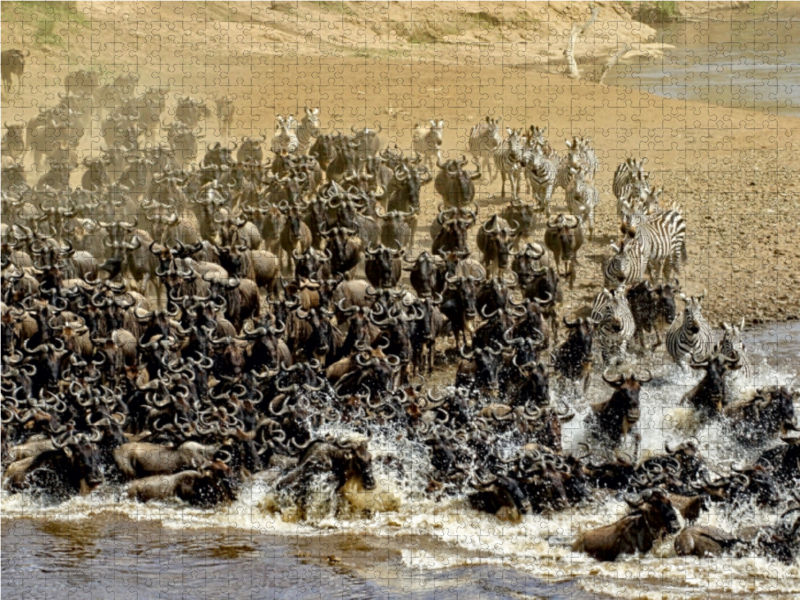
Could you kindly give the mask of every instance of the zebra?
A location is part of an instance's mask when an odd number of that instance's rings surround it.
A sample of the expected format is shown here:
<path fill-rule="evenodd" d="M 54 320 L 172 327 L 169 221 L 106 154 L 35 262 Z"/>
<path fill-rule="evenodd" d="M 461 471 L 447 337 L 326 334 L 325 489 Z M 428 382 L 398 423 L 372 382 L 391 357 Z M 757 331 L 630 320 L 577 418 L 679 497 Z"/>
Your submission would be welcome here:
<path fill-rule="evenodd" d="M 610 244 L 614 254 L 604 260 L 603 264 L 604 286 L 612 288 L 622 284 L 633 285 L 642 281 L 646 265 L 641 244 L 634 238 L 627 238 L 620 241 L 619 245 Z"/>
<path fill-rule="evenodd" d="M 304 116 L 296 130 L 296 135 L 298 144 L 297 151 L 298 155 L 305 155 L 313 144 L 315 138 L 320 137 L 320 108 L 311 109 L 306 107 Z"/>
<path fill-rule="evenodd" d="M 510 181 L 512 196 L 513 199 L 518 199 L 518 194 L 519 172 L 523 155 L 521 137 L 522 129 L 515 129 L 507 128 L 507 134 L 508 136 L 494 152 L 494 160 L 496 169 L 500 174 L 502 179 L 501 194 L 501 198 L 504 198 L 506 178 Z"/>
<path fill-rule="evenodd" d="M 560 187 L 566 190 L 571 182 L 574 174 L 573 169 L 583 165 L 585 174 L 589 176 L 593 182 L 600 164 L 594 152 L 590 145 L 590 138 L 574 137 L 572 141 L 566 139 L 566 145 L 569 153 L 560 161 L 558 178 L 556 182 L 556 187 Z"/>
<path fill-rule="evenodd" d="M 493 157 L 495 149 L 501 146 L 502 140 L 500 129 L 500 119 L 495 119 L 487 116 L 485 120 L 480 122 L 471 129 L 469 139 L 469 150 L 473 155 L 476 160 L 482 160 L 482 167 L 490 176 L 492 182 L 496 179 L 497 173 L 492 171 L 493 165 Z"/>
<path fill-rule="evenodd" d="M 629 343 L 635 334 L 635 322 L 625 292 L 625 286 L 621 285 L 610 291 L 604 288 L 596 297 L 592 306 L 591 319 L 597 323 L 595 329 L 597 346 L 600 350 L 604 364 L 609 365 L 613 358 L 618 364 L 623 359 Z"/>
<path fill-rule="evenodd" d="M 734 351 L 738 354 L 741 367 L 734 375 L 741 376 L 748 380 L 752 378 L 753 374 L 753 370 L 752 365 L 747 355 L 745 347 L 741 337 L 741 330 L 744 328 L 745 322 L 743 317 L 740 326 L 732 325 L 726 323 L 722 323 L 723 337 L 719 345 L 720 353 L 725 356 L 732 356 Z"/>
<path fill-rule="evenodd" d="M 443 142 L 443 138 L 444 120 L 431 120 L 429 128 L 422 122 L 418 123 L 413 133 L 412 140 L 412 149 L 422 155 L 429 169 L 433 170 L 435 156 L 437 151 L 441 146 Z"/>
<path fill-rule="evenodd" d="M 214 100 L 217 107 L 217 115 L 221 137 L 227 139 L 230 133 L 230 129 L 235 109 L 233 105 L 234 100 L 234 96 L 229 95 L 217 97 Z"/>
<path fill-rule="evenodd" d="M 532 193 L 537 202 L 540 210 L 544 210 L 547 217 L 550 217 L 550 206 L 553 190 L 555 186 L 558 169 L 556 163 L 546 157 L 545 148 L 537 141 L 534 146 L 524 152 L 525 172 L 528 193 Z"/>
<path fill-rule="evenodd" d="M 689 360 L 696 361 L 703 361 L 709 356 L 712 346 L 712 334 L 711 329 L 701 312 L 701 302 L 706 294 L 705 290 L 701 295 L 687 298 L 685 294 L 680 294 L 680 299 L 684 301 L 685 305 L 683 313 L 678 315 L 670 326 L 666 334 L 666 343 L 667 351 L 674 360 L 680 364 L 686 364 Z"/>
<path fill-rule="evenodd" d="M 581 220 L 587 224 L 590 240 L 593 239 L 594 223 L 594 215 L 595 207 L 599 200 L 599 193 L 592 179 L 587 174 L 585 166 L 581 165 L 570 169 L 573 175 L 570 183 L 566 189 L 565 195 L 565 199 L 571 213 L 581 217 Z"/>
<path fill-rule="evenodd" d="M 647 262 L 647 271 L 651 281 L 656 284 L 656 278 L 664 277 L 665 282 L 669 280 L 673 268 L 680 275 L 681 265 L 687 263 L 686 238 L 686 228 L 684 218 L 676 208 L 668 210 L 661 210 L 651 215 L 632 213 L 625 216 L 622 228 L 624 233 L 638 241 L 642 248 L 643 255 Z"/>
<path fill-rule="evenodd" d="M 271 146 L 272 152 L 277 154 L 288 153 L 293 153 L 297 151 L 299 145 L 297 135 L 297 122 L 292 114 L 286 120 L 281 116 L 276 117 L 278 125 L 276 134 L 273 138 Z"/>
<path fill-rule="evenodd" d="M 649 181 L 649 174 L 643 170 L 643 165 L 649 160 L 645 157 L 640 160 L 629 158 L 623 163 L 619 165 L 615 172 L 612 186 L 614 195 L 617 199 L 617 210 L 619 218 L 623 219 L 624 215 L 639 209 L 637 202 L 643 202 L 647 199 L 651 192 Z"/>

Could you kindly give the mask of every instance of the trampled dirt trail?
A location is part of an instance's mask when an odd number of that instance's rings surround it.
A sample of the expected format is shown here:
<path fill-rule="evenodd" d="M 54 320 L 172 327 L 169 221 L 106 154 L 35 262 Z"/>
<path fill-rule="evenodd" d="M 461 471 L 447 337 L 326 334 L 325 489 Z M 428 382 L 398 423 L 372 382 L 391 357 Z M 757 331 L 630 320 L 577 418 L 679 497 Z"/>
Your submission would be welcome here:
<path fill-rule="evenodd" d="M 335 3 L 137 3 L 89 2 L 44 4 L 7 2 L 2 5 L 3 48 L 28 47 L 33 53 L 21 96 L 3 94 L 3 120 L 23 122 L 37 114 L 38 107 L 55 104 L 66 73 L 79 67 L 106 71 L 104 78 L 136 68 L 144 85 L 170 85 L 174 94 L 208 99 L 223 93 L 236 96 L 235 138 L 263 131 L 270 137 L 276 114 L 301 113 L 304 106 L 320 106 L 325 128 L 347 130 L 353 124 L 382 125 L 387 142 L 409 149 L 413 125 L 419 121 L 442 117 L 446 122 L 444 149 L 451 154 L 464 152 L 468 130 L 486 115 L 502 116 L 506 126 L 547 125 L 550 142 L 559 150 L 568 136 L 591 136 L 602 164 L 597 180 L 603 197 L 597 211 L 599 238 L 585 249 L 576 287 L 566 303 L 579 307 L 589 302 L 602 284 L 600 261 L 619 231 L 611 185 L 614 169 L 626 156 L 648 156 L 652 180 L 665 189 L 661 202 L 680 204 L 687 220 L 689 263 L 682 279 L 687 293 L 708 289 L 705 312 L 713 323 L 745 317 L 750 321 L 786 320 L 800 317 L 800 246 L 794 240 L 800 227 L 798 183 L 800 119 L 658 97 L 633 88 L 612 87 L 592 82 L 620 41 L 632 45 L 620 68 L 646 54 L 659 56 L 653 29 L 631 20 L 620 2 L 602 2 L 596 25 L 577 41 L 576 54 L 584 79 L 568 79 L 563 52 L 571 25 L 588 19 L 589 3 Z M 501 206 L 499 179 L 480 186 L 481 221 Z M 439 201 L 429 186 L 424 193 L 423 222 L 432 219 Z M 83 150 L 97 151 L 102 146 L 97 120 Z M 207 120 L 206 143 L 216 140 L 216 119 Z M 555 204 L 565 210 L 562 192 L 558 191 Z M 425 226 L 419 239 L 428 244 Z"/>

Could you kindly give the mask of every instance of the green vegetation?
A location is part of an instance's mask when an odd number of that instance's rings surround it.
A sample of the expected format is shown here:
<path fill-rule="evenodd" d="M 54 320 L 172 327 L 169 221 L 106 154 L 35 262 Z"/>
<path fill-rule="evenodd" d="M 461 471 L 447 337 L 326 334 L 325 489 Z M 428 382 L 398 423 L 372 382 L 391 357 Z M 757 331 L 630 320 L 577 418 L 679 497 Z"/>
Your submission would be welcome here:
<path fill-rule="evenodd" d="M 657 1 L 653 2 L 641 2 L 637 13 L 634 17 L 639 21 L 645 23 L 663 23 L 675 21 L 680 17 L 680 13 L 678 3 L 674 1 Z"/>
<path fill-rule="evenodd" d="M 3 18 L 8 21 L 15 21 L 36 24 L 33 36 L 35 42 L 41 45 L 48 45 L 62 47 L 66 47 L 65 38 L 70 35 L 72 29 L 76 24 L 82 27 L 89 27 L 90 23 L 81 11 L 77 10 L 77 2 L 46 2 L 34 1 L 30 2 L 10 1 L 2 3 L 3 11 Z"/>

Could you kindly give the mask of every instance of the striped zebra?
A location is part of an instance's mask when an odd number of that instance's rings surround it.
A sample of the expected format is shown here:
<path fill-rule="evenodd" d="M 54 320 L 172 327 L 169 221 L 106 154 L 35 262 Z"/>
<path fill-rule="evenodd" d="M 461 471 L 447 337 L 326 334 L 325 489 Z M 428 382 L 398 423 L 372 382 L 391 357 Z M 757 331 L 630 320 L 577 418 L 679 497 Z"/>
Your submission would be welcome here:
<path fill-rule="evenodd" d="M 752 378 L 753 374 L 753 368 L 746 351 L 741 336 L 741 331 L 744 327 L 745 322 L 743 317 L 740 326 L 732 325 L 725 323 L 722 324 L 723 332 L 723 337 L 719 345 L 720 353 L 725 356 L 732 356 L 734 352 L 738 353 L 741 369 L 735 372 L 735 376 L 741 376 L 748 380 Z"/>
<path fill-rule="evenodd" d="M 433 170 L 436 154 L 443 142 L 443 138 L 444 120 L 431 120 L 428 127 L 424 122 L 419 122 L 412 134 L 412 149 L 422 155 L 425 162 L 429 169 Z"/>
<path fill-rule="evenodd" d="M 511 187 L 512 198 L 517 201 L 519 188 L 518 190 L 521 162 L 523 157 L 522 138 L 522 129 L 515 129 L 507 128 L 507 134 L 508 136 L 494 152 L 494 161 L 496 169 L 500 174 L 502 179 L 501 192 L 501 198 L 505 197 L 505 188 L 506 180 L 509 180 Z"/>
<path fill-rule="evenodd" d="M 646 263 L 642 251 L 642 245 L 634 238 L 624 238 L 619 245 L 611 244 L 614 254 L 604 260 L 603 265 L 604 285 L 609 288 L 616 288 L 619 284 L 634 285 L 642 281 L 646 267 Z"/>
<path fill-rule="evenodd" d="M 556 163 L 546 157 L 544 148 L 538 141 L 533 147 L 528 149 L 524 152 L 525 174 L 528 192 L 532 194 L 540 209 L 545 211 L 546 216 L 550 217 L 550 205 L 553 191 L 555 186 L 558 168 Z"/>
<path fill-rule="evenodd" d="M 675 209 L 659 211 L 651 215 L 636 213 L 627 214 L 624 218 L 623 231 L 638 241 L 642 248 L 642 252 L 647 262 L 647 271 L 652 283 L 656 283 L 656 279 L 663 277 L 665 281 L 669 281 L 672 269 L 679 274 L 682 264 L 687 263 L 686 238 L 686 231 L 685 220 L 679 211 Z"/>
<path fill-rule="evenodd" d="M 502 143 L 502 137 L 500 131 L 500 119 L 491 118 L 487 116 L 485 120 L 480 122 L 471 129 L 469 139 L 469 150 L 475 159 L 482 161 L 482 167 L 490 176 L 492 182 L 496 179 L 497 173 L 493 171 L 493 166 L 494 152 Z"/>
<path fill-rule="evenodd" d="M 590 144 L 591 142 L 590 138 L 574 137 L 572 141 L 568 140 L 566 142 L 568 153 L 560 163 L 556 187 L 560 187 L 566 190 L 571 182 L 574 174 L 573 170 L 579 166 L 584 167 L 584 172 L 594 180 L 597 171 L 599 167 L 599 162 Z"/>
<path fill-rule="evenodd" d="M 296 133 L 298 144 L 297 153 L 300 155 L 305 155 L 313 144 L 315 139 L 320 136 L 320 108 L 310 109 L 306 106 L 305 114 L 298 127 Z"/>
<path fill-rule="evenodd" d="M 709 356 L 712 348 L 712 334 L 710 326 L 702 315 L 700 304 L 705 295 L 705 290 L 702 295 L 687 298 L 684 293 L 679 295 L 680 299 L 684 301 L 685 305 L 683 313 L 678 315 L 669 328 L 666 334 L 666 343 L 667 351 L 674 360 L 680 364 L 685 364 L 692 360 L 703 361 Z"/>
<path fill-rule="evenodd" d="M 643 165 L 649 160 L 645 157 L 640 160 L 629 158 L 616 169 L 614 176 L 612 188 L 617 201 L 617 210 L 620 220 L 626 214 L 639 209 L 638 203 L 645 201 L 651 192 L 649 181 L 649 174 L 643 170 Z"/>
<path fill-rule="evenodd" d="M 286 120 L 281 116 L 277 116 L 277 125 L 276 133 L 272 140 L 271 147 L 272 152 L 279 154 L 296 152 L 299 145 L 297 135 L 297 122 L 291 114 Z"/>
<path fill-rule="evenodd" d="M 594 223 L 594 216 L 595 208 L 599 200 L 599 193 L 592 179 L 587 174 L 583 165 L 579 165 L 576 169 L 574 166 L 571 170 L 573 175 L 570 183 L 566 189 L 565 195 L 565 199 L 571 213 L 580 217 L 583 222 L 587 224 L 590 240 L 593 239 Z"/>
<path fill-rule="evenodd" d="M 592 306 L 591 319 L 598 323 L 595 327 L 595 339 L 605 365 L 610 365 L 612 360 L 618 363 L 622 361 L 628 346 L 635 333 L 635 322 L 625 292 L 625 286 L 622 285 L 611 291 L 604 289 L 597 295 Z"/>

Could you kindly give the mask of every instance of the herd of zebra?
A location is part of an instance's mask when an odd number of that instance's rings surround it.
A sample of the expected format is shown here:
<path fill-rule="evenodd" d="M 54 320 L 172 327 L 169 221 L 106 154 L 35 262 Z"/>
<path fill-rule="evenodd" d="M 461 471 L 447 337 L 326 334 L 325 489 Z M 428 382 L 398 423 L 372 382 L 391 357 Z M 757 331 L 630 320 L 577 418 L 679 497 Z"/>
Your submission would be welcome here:
<path fill-rule="evenodd" d="M 590 317 L 601 326 L 599 340 L 603 355 L 620 357 L 638 330 L 641 341 L 641 327 L 646 317 L 640 310 L 632 312 L 628 299 L 641 297 L 642 286 L 651 287 L 645 280 L 646 274 L 652 283 L 663 281 L 660 287 L 677 288 L 678 281 L 672 278 L 687 261 L 685 220 L 677 207 L 662 209 L 659 204 L 662 191 L 651 185 L 648 171 L 643 170 L 648 158 L 628 158 L 615 170 L 612 188 L 617 201 L 617 212 L 622 236 L 617 244 L 611 244 L 612 254 L 603 261 L 604 290 L 596 296 Z M 469 149 L 495 180 L 498 174 L 502 177 L 501 197 L 505 197 L 505 181 L 510 183 L 513 202 L 518 200 L 520 175 L 524 174 L 527 194 L 532 194 L 538 210 L 550 218 L 552 191 L 561 187 L 565 192 L 565 205 L 578 221 L 580 229 L 587 227 L 591 238 L 594 232 L 594 212 L 601 196 L 595 183 L 599 162 L 589 139 L 578 137 L 566 141 L 567 154 L 562 157 L 547 141 L 544 128 L 533 126 L 527 131 L 508 128 L 505 140 L 501 135 L 499 119 L 488 117 L 470 130 Z M 701 314 L 700 298 L 687 298 L 685 314 L 668 323 L 667 350 L 672 357 L 680 362 L 707 356 L 712 348 L 710 327 Z M 556 227 L 553 220 L 548 220 L 548 228 Z M 578 245 L 582 244 L 582 231 Z"/>

